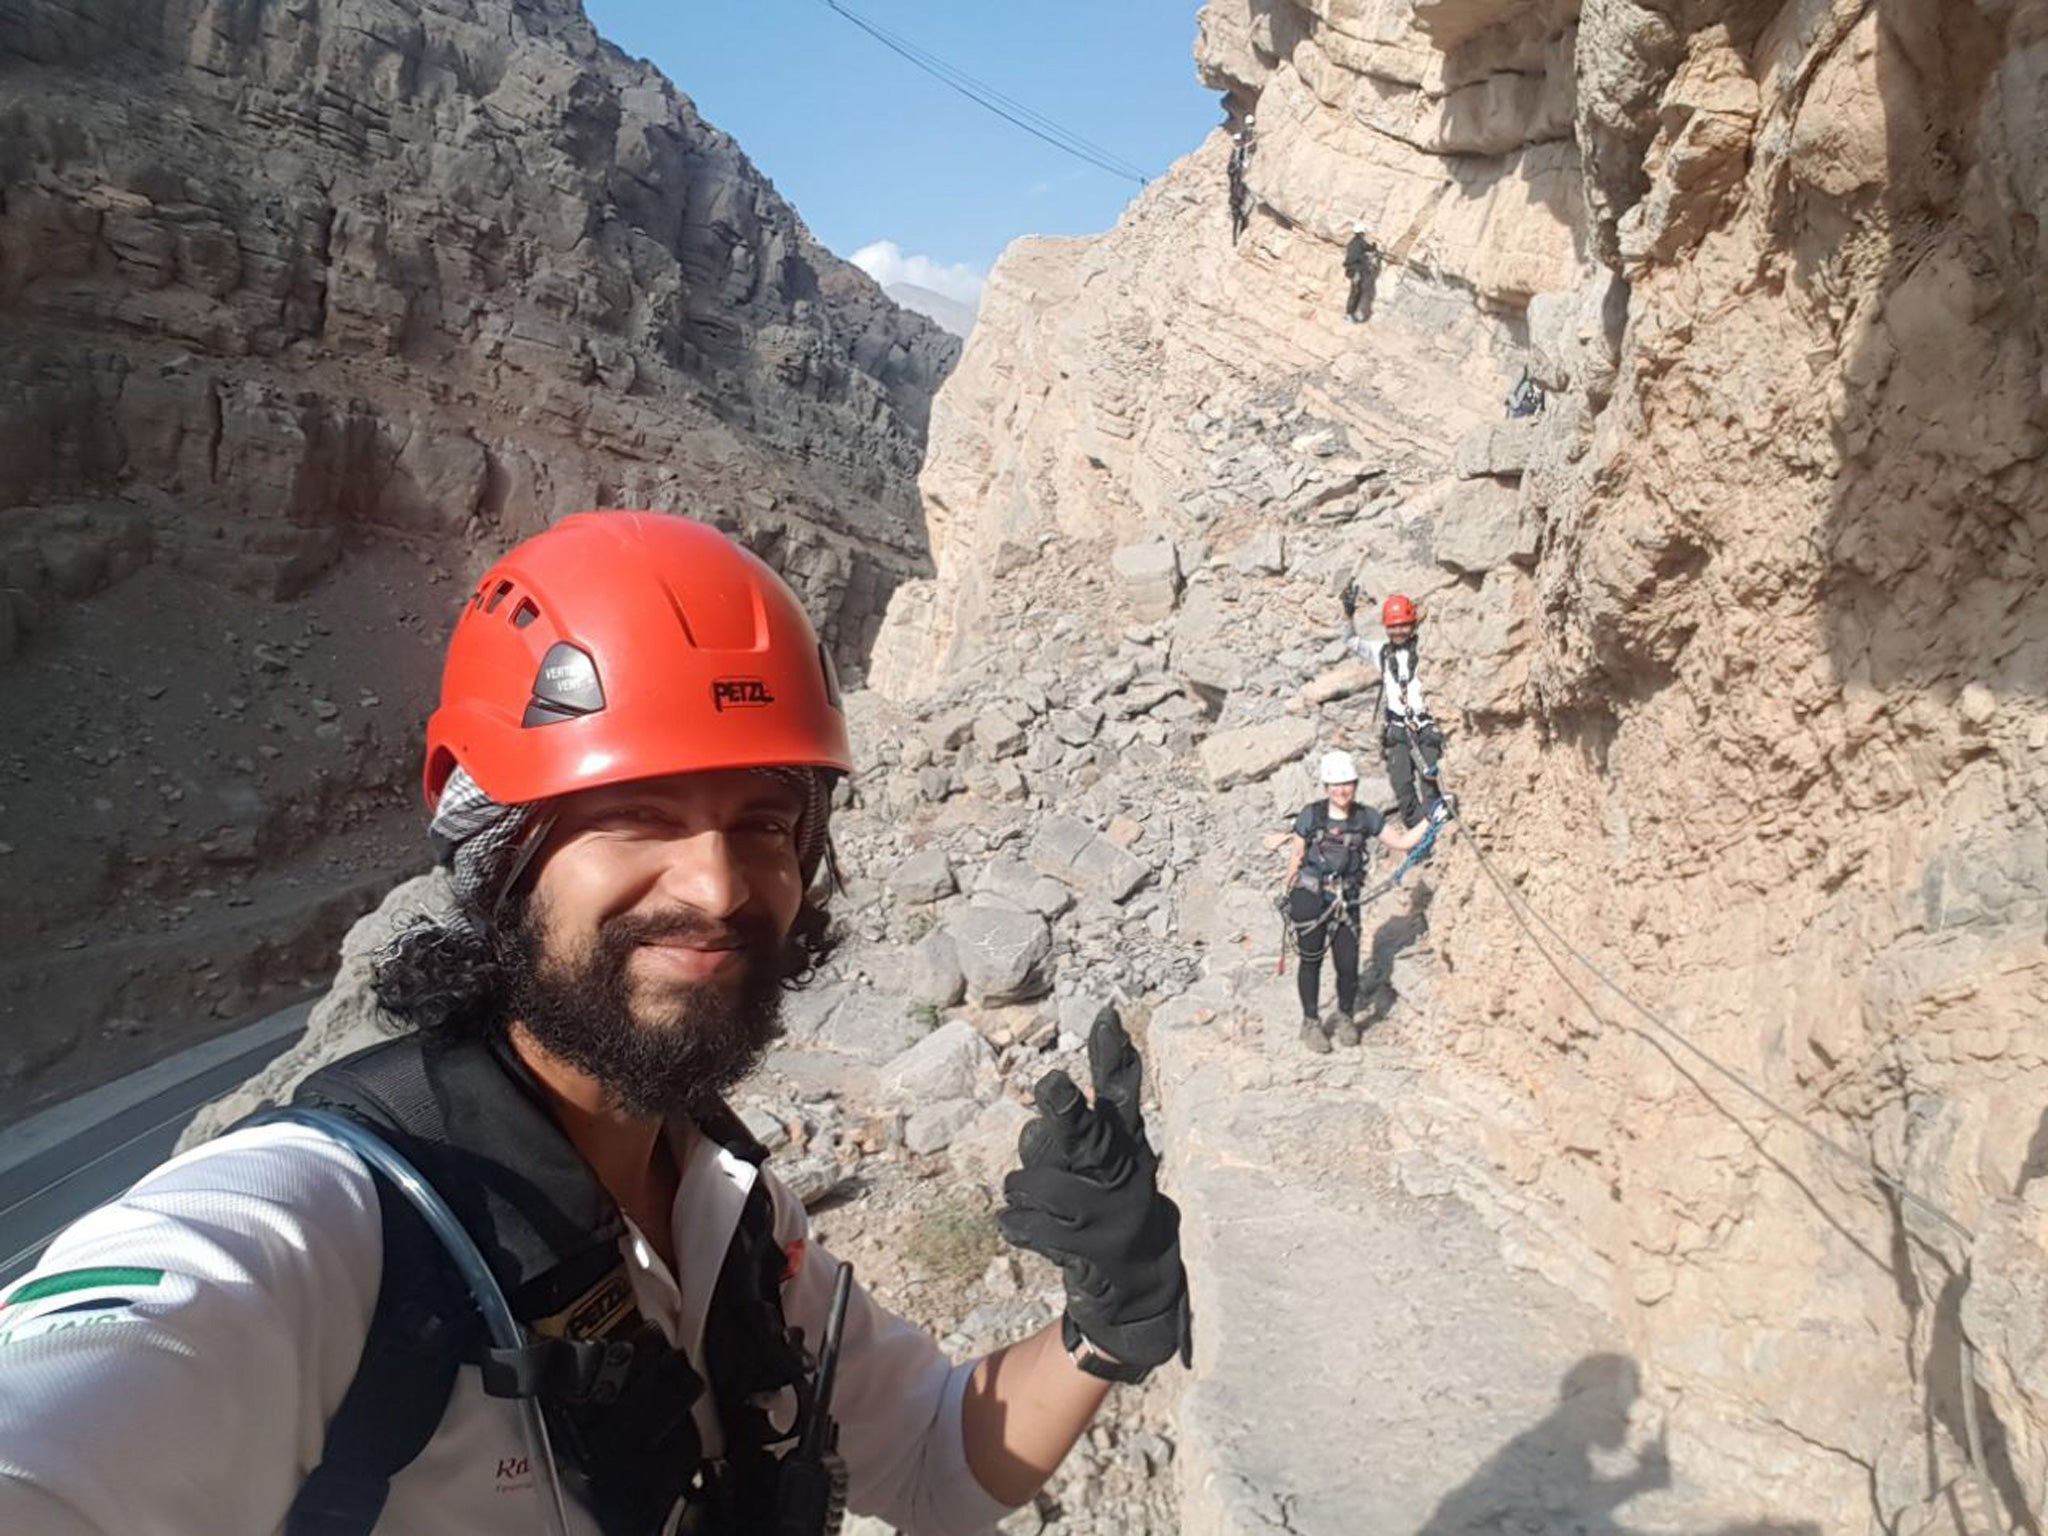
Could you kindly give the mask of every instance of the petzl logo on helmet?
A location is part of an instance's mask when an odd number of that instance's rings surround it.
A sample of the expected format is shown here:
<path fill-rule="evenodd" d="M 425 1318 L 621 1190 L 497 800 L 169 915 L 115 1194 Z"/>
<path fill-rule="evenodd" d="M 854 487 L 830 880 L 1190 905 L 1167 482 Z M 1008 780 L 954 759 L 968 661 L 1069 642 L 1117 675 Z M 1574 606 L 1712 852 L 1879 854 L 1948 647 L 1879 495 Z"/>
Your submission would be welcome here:
<path fill-rule="evenodd" d="M 730 708 L 756 708 L 772 705 L 776 702 L 764 679 L 756 678 L 721 678 L 713 681 L 711 685 L 714 708 L 721 713 Z"/>

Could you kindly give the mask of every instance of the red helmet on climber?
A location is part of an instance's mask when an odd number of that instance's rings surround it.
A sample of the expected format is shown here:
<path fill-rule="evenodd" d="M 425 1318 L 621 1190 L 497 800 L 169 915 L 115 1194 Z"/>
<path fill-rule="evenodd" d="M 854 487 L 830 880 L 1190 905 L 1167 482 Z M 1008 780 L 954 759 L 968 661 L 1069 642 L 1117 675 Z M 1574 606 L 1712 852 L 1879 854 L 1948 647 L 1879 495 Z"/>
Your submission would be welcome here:
<path fill-rule="evenodd" d="M 1417 622 L 1417 610 L 1411 599 L 1403 595 L 1396 594 L 1388 597 L 1383 604 L 1382 615 L 1383 626 L 1390 628 L 1398 626 L 1414 626 Z"/>
<path fill-rule="evenodd" d="M 512 549 L 485 573 L 459 618 L 447 654 L 439 707 L 428 724 L 424 787 L 429 805 L 436 804 L 458 764 L 495 802 L 528 802 L 646 777 L 729 768 L 808 767 L 849 772 L 850 748 L 833 665 L 794 593 L 764 562 L 703 522 L 656 513 L 615 511 L 577 514 Z"/>

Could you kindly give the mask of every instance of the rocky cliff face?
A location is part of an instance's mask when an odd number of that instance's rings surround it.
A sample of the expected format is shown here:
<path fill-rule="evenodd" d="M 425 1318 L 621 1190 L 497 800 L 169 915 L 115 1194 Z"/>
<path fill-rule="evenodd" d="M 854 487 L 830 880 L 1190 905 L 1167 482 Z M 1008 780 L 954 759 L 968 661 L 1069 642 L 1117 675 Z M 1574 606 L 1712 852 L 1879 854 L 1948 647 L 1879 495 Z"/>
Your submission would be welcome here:
<path fill-rule="evenodd" d="M 2022 0 L 1925 5 L 1731 0 L 1214 0 L 1203 12 L 1197 62 L 1238 118 L 1255 112 L 1251 227 L 1231 242 L 1221 133 L 1147 193 L 1111 235 L 1018 244 L 998 267 L 960 369 L 938 403 L 925 481 L 937 578 L 898 591 L 871 676 L 905 699 L 1051 642 L 1158 648 L 1215 722 L 1198 762 L 1219 790 L 1278 770 L 1281 786 L 1219 799 L 1217 879 L 1181 886 L 1213 908 L 1308 787 L 1289 764 L 1328 744 L 1373 750 L 1370 697 L 1322 651 L 1345 578 L 1422 601 L 1429 673 L 1476 844 L 1571 944 L 1768 1095 L 1976 1231 L 1975 1247 L 1827 1153 L 1655 1033 L 1546 939 L 1600 1015 L 1566 989 L 1465 848 L 1438 861 L 1427 1002 L 1396 1017 L 1444 1104 L 1435 1132 L 1471 1138 L 1473 1198 L 1541 1236 L 1517 1247 L 1614 1318 L 1691 1454 L 1730 1490 L 1837 1530 L 1983 1529 L 2041 1520 L 2048 1456 L 2039 1320 L 2048 1301 L 2040 1185 L 2048 1057 L 2048 410 L 2043 388 L 2048 172 L 2048 7 Z M 1345 326 L 1341 247 L 1356 219 L 1386 256 L 1368 325 Z M 1504 422 L 1499 400 L 1523 365 L 1549 390 L 1543 415 Z M 1968 1407 L 1976 1410 L 1985 1476 L 1967 1471 Z M 1089 578 L 1112 579 L 1113 604 L 1088 608 Z"/>
<path fill-rule="evenodd" d="M 0 754 L 0 961 L 10 1079 L 63 1059 L 72 1075 L 93 1075 L 180 1009 L 231 1013 L 319 968 L 336 932 L 324 904 L 354 909 L 416 850 L 402 808 L 447 610 L 480 560 L 563 512 L 600 503 L 688 510 L 738 531 L 797 582 L 849 664 L 863 662 L 894 584 L 929 567 L 914 477 L 932 396 L 958 344 L 822 249 L 760 174 L 665 78 L 604 44 L 571 0 L 321 0 L 301 5 L 0 0 L 0 710 L 10 722 Z"/>

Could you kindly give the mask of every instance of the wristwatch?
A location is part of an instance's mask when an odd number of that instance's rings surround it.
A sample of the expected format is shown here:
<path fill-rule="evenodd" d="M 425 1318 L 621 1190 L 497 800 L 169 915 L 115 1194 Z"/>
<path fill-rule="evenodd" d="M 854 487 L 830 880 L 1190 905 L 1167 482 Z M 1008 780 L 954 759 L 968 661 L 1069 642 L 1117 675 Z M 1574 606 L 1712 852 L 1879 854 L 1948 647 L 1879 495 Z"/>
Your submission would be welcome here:
<path fill-rule="evenodd" d="M 1070 1315 L 1062 1317 L 1062 1341 L 1071 1362 L 1084 1373 L 1109 1382 L 1125 1384 L 1139 1384 L 1149 1377 L 1153 1368 L 1127 1364 L 1102 1351 L 1088 1340 Z"/>

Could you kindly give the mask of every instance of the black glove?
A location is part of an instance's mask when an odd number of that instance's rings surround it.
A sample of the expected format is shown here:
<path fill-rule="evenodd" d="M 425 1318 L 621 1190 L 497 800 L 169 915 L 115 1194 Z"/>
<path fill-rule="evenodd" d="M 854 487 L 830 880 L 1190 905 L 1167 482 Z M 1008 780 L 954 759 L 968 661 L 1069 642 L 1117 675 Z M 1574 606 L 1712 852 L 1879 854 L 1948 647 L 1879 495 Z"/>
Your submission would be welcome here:
<path fill-rule="evenodd" d="M 1355 579 L 1348 582 L 1342 591 L 1340 599 L 1343 611 L 1348 620 L 1355 615 L 1359 592 L 1359 586 Z"/>
<path fill-rule="evenodd" d="M 1429 819 L 1432 824 L 1439 825 L 1456 817 L 1455 798 L 1447 794 L 1437 799 L 1430 809 Z"/>
<path fill-rule="evenodd" d="M 1064 1071 L 1047 1072 L 1033 1092 L 1039 1113 L 1019 1135 L 1021 1168 L 1006 1179 L 998 1227 L 1008 1242 L 1050 1258 L 1065 1271 L 1069 1348 L 1077 1335 L 1121 1364 L 1083 1363 L 1092 1373 L 1110 1380 L 1137 1381 L 1178 1355 L 1185 1365 L 1191 1359 L 1191 1321 L 1186 1274 L 1178 1250 L 1179 1211 L 1157 1188 L 1157 1161 L 1144 1135 L 1140 1104 L 1143 1065 L 1113 1006 L 1106 1006 L 1095 1019 L 1088 1046 L 1096 1097 L 1092 1106 Z"/>

